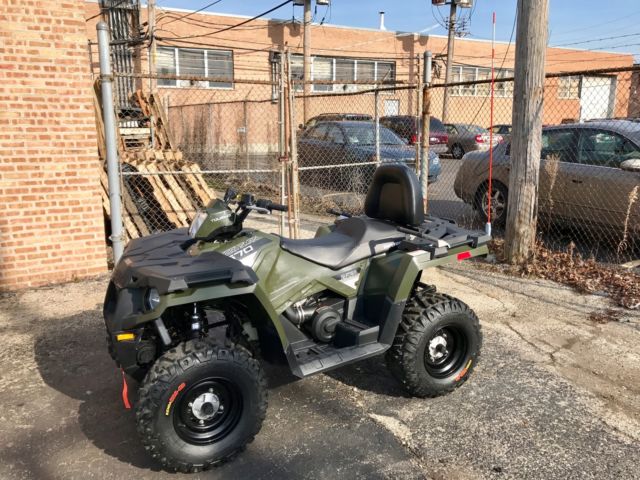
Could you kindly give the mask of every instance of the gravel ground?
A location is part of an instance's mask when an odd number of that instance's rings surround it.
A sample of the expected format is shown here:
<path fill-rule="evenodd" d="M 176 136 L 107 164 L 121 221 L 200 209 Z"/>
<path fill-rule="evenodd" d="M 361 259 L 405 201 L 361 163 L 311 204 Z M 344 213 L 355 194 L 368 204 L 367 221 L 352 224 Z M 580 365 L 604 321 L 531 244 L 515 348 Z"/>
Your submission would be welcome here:
<path fill-rule="evenodd" d="M 406 396 L 378 358 L 297 382 L 281 367 L 269 366 L 270 406 L 263 429 L 244 454 L 226 466 L 188 478 L 433 478 L 634 479 L 640 477 L 637 461 L 640 442 L 640 315 L 625 312 L 618 321 L 601 324 L 588 321 L 589 313 L 611 307 L 603 297 L 581 295 L 554 283 L 513 278 L 476 271 L 471 263 L 429 272 L 426 281 L 436 283 L 440 290 L 460 297 L 478 311 L 485 337 L 482 359 L 468 382 L 448 396 L 423 401 Z M 27 478 L 182 478 L 163 472 L 147 457 L 138 440 L 132 412 L 121 408 L 119 374 L 106 351 L 100 309 L 107 278 L 91 280 L 1 296 L 0 301 L 0 329 L 4 343 L 0 356 L 0 478 L 9 480 Z"/>

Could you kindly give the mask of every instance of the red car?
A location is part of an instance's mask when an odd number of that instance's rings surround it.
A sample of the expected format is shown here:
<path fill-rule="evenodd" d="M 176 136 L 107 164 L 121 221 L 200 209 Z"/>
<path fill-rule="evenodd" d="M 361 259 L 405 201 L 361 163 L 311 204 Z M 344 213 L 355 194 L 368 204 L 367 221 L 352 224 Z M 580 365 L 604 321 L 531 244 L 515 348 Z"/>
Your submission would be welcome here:
<path fill-rule="evenodd" d="M 393 131 L 411 145 L 417 143 L 418 133 L 421 128 L 421 119 L 416 116 L 404 115 L 406 116 L 386 116 L 380 118 L 380 123 Z M 448 134 L 444 126 L 440 120 L 432 116 L 430 119 L 430 131 L 429 140 L 430 150 L 437 154 L 442 154 L 447 152 L 448 148 Z"/>

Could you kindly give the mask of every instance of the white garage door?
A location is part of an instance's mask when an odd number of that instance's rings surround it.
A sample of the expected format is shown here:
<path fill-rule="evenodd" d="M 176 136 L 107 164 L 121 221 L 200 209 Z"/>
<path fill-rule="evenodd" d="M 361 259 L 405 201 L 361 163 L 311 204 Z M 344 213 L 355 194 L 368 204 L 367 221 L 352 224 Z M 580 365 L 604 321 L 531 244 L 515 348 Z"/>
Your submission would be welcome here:
<path fill-rule="evenodd" d="M 596 118 L 606 118 L 612 115 L 614 108 L 615 95 L 614 94 L 614 81 L 613 77 L 592 77 L 586 76 L 582 78 L 580 94 L 580 103 L 581 107 L 580 114 L 580 120 L 583 121 Z"/>

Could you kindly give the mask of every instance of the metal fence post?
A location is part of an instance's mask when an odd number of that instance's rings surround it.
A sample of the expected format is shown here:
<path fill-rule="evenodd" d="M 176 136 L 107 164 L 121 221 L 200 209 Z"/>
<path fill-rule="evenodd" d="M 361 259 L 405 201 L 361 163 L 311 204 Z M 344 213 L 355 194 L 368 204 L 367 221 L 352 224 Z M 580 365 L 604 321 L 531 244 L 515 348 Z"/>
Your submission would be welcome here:
<path fill-rule="evenodd" d="M 378 165 L 379 165 L 381 161 L 380 154 L 380 134 L 379 111 L 379 91 L 376 89 L 374 93 L 374 100 L 375 104 L 374 106 L 375 128 L 375 158 Z"/>
<path fill-rule="evenodd" d="M 121 200 L 119 176 L 119 164 L 116 135 L 116 122 L 114 109 L 112 85 L 113 78 L 111 70 L 110 59 L 109 33 L 107 24 L 101 21 L 96 26 L 98 39 L 100 71 L 102 106 L 106 152 L 111 224 L 111 239 L 115 264 L 123 254 L 124 244 L 123 222 L 121 210 Z"/>
<path fill-rule="evenodd" d="M 430 115 L 430 91 L 431 79 L 432 57 L 431 51 L 425 51 L 424 56 L 423 68 L 424 68 L 422 109 L 421 132 L 421 152 L 420 175 L 425 214 L 427 210 L 428 179 L 429 165 Z"/>
<path fill-rule="evenodd" d="M 415 95 L 416 104 L 415 115 L 415 129 L 416 133 L 415 152 L 415 162 L 416 174 L 420 176 L 421 168 L 421 148 L 422 138 L 420 124 L 420 120 L 422 113 L 422 91 L 423 87 L 422 76 L 420 72 L 420 58 L 418 54 L 416 57 L 416 78 L 417 76 Z"/>
<path fill-rule="evenodd" d="M 288 86 L 289 118 L 289 127 L 291 174 L 291 187 L 290 194 L 292 198 L 293 214 L 293 238 L 299 238 L 299 176 L 298 165 L 296 119 L 295 108 L 295 97 L 292 79 L 291 78 L 291 52 L 287 51 L 288 76 L 287 80 Z"/>
<path fill-rule="evenodd" d="M 285 172 L 287 165 L 285 160 L 286 154 L 286 132 L 285 109 L 285 54 L 283 50 L 280 51 L 279 61 L 278 90 L 279 88 L 278 103 L 279 151 L 280 173 L 280 203 L 286 205 L 286 176 Z M 285 212 L 280 212 L 280 235 L 284 237 L 285 231 Z"/>

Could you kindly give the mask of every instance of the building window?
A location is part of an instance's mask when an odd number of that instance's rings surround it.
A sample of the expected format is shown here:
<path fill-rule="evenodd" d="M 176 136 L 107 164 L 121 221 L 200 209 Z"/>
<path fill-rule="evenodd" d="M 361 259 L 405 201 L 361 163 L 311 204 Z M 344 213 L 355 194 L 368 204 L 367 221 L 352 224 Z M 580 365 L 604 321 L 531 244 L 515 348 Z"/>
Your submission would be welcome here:
<path fill-rule="evenodd" d="M 563 99 L 579 99 L 580 80 L 580 76 L 569 76 L 567 77 L 560 77 L 558 80 L 558 98 Z"/>
<path fill-rule="evenodd" d="M 205 88 L 233 88 L 233 56 L 231 51 L 165 47 L 158 47 L 156 58 L 156 74 L 161 75 L 172 75 L 188 77 L 202 77 L 197 79 L 181 79 L 159 78 L 157 82 L 158 86 L 183 87 L 195 86 Z"/>
<path fill-rule="evenodd" d="M 374 60 L 363 60 L 347 58 L 316 56 L 312 58 L 311 72 L 312 92 L 332 92 L 337 93 L 368 89 L 388 83 L 393 83 L 395 79 L 396 66 L 394 62 L 389 62 Z M 295 90 L 299 92 L 303 91 L 303 55 L 291 55 L 291 70 L 292 78 L 296 83 Z"/>
<path fill-rule="evenodd" d="M 491 68 L 454 65 L 452 71 L 452 82 L 471 82 L 491 79 Z M 450 91 L 452 95 L 465 96 L 477 96 L 481 97 L 490 96 L 491 83 L 480 83 L 482 84 L 462 85 L 451 87 Z M 497 97 L 511 97 L 513 94 L 513 81 L 505 82 L 500 82 L 499 79 L 513 77 L 513 70 L 504 69 L 495 71 L 494 95 Z"/>

